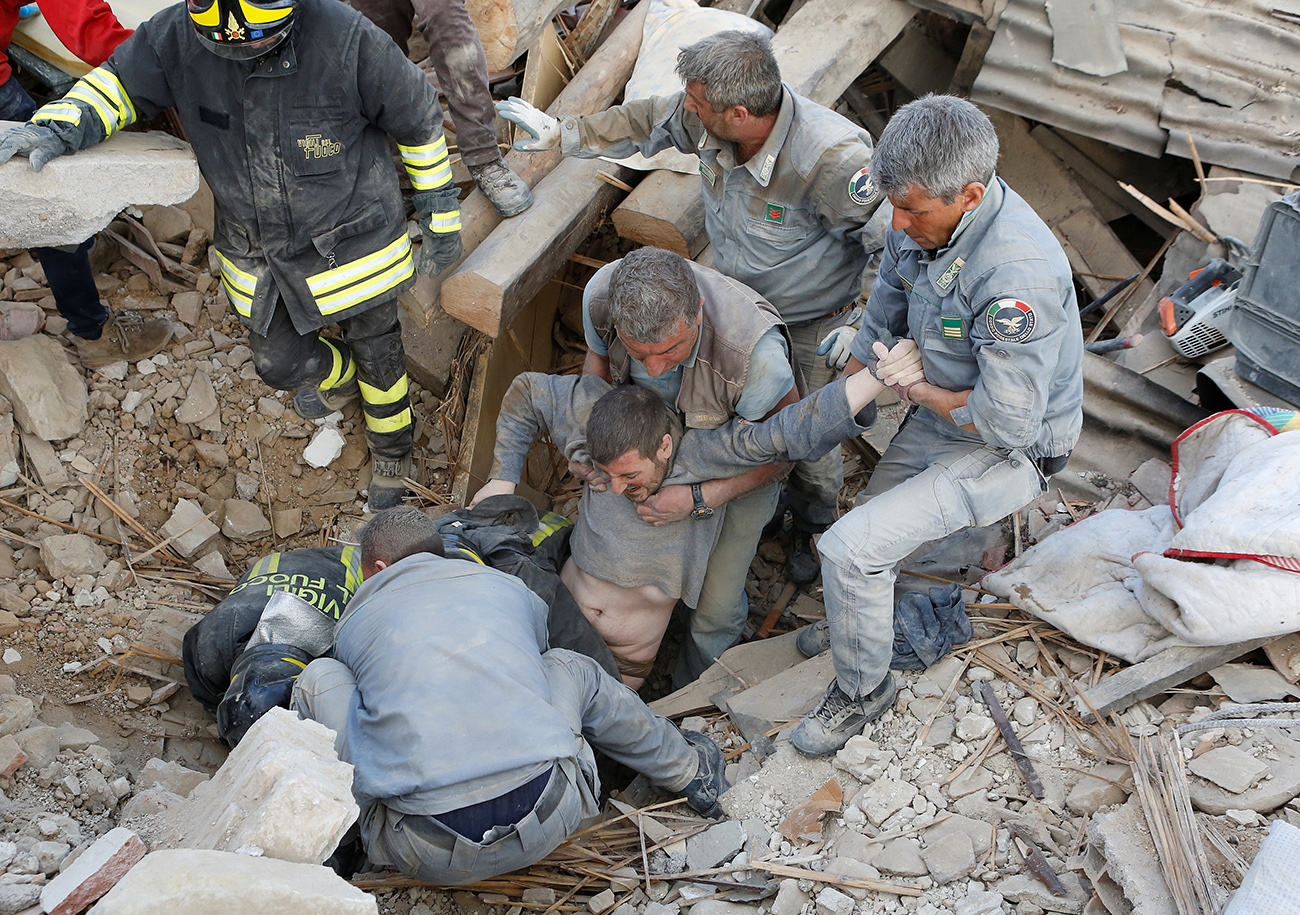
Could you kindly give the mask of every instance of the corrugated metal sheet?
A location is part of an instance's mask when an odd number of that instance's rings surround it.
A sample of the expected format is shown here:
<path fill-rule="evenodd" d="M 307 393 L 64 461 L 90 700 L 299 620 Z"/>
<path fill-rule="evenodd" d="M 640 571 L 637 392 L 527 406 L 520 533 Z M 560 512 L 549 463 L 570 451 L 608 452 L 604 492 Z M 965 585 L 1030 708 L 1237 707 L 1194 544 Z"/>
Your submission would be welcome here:
<path fill-rule="evenodd" d="M 1190 156 L 1184 133 L 1190 131 L 1203 161 L 1277 177 L 1290 177 L 1300 164 L 1300 24 L 1274 14 L 1300 13 L 1300 0 L 1127 0 L 1117 12 L 1127 71 L 1100 79 L 1052 63 L 1054 38 L 1043 0 L 1009 0 L 973 91 L 973 100 L 1146 154 Z"/>

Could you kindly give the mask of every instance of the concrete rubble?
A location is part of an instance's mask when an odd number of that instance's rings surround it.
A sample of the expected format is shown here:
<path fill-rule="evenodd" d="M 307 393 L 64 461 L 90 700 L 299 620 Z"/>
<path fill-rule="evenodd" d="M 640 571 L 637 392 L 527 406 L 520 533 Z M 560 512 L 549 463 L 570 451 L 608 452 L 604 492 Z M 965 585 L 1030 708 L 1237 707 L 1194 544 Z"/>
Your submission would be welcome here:
<path fill-rule="evenodd" d="M 14 418 L 23 430 L 48 442 L 72 438 L 80 432 L 88 417 L 86 384 L 68 362 L 58 342 L 50 336 L 39 334 L 0 346 L 0 392 L 12 406 Z"/>
<path fill-rule="evenodd" d="M 34 173 L 25 159 L 17 158 L 0 167 L 0 210 L 7 214 L 0 234 L 0 249 L 78 244 L 106 227 L 125 206 L 148 204 L 175 204 L 189 199 L 200 186 L 196 160 L 188 144 L 163 133 L 123 133 L 117 134 L 99 146 L 53 160 L 40 173 Z M 95 187 L 93 194 L 84 193 L 87 187 Z M 11 126 L 10 122 L 0 122 L 0 127 Z"/>

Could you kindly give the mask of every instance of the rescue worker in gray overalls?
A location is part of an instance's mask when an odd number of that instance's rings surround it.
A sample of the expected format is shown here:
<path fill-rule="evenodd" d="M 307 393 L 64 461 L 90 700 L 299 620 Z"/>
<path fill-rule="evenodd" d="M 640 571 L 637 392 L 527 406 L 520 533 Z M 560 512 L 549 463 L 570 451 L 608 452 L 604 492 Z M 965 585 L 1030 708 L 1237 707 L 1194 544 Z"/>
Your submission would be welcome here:
<path fill-rule="evenodd" d="M 819 706 L 790 733 L 791 743 L 806 756 L 831 755 L 892 706 L 896 690 L 890 671 L 896 565 L 919 546 L 967 527 L 994 523 L 1045 493 L 1047 477 L 1063 468 L 1082 425 L 1082 335 L 1069 262 L 1052 232 L 1021 197 L 994 175 L 999 139 L 987 117 L 969 102 L 949 96 L 926 96 L 899 109 L 882 133 L 871 166 L 871 179 L 894 205 L 892 230 L 847 370 L 893 371 L 901 347 L 877 364 L 870 345 L 894 337 L 915 340 L 926 378 L 901 392 L 913 405 L 904 424 L 882 456 L 858 506 L 833 525 L 820 541 L 827 620 L 802 631 L 797 646 L 808 657 L 830 648 L 836 674 Z"/>
<path fill-rule="evenodd" d="M 768 38 L 750 31 L 718 32 L 681 50 L 676 68 L 685 88 L 672 96 L 635 100 L 599 113 L 556 120 L 516 97 L 497 104 L 497 111 L 534 137 L 516 142 L 516 149 L 535 150 L 559 146 L 565 156 L 623 158 L 638 152 L 648 156 L 670 147 L 699 157 L 706 231 L 712 245 L 715 270 L 757 291 L 775 307 L 788 329 L 794 355 L 810 391 L 821 388 L 833 375 L 818 354 L 847 358 L 848 339 L 839 328 L 855 323 L 875 272 L 868 259 L 883 246 L 884 219 L 871 220 L 883 200 L 866 177 L 873 146 L 868 132 L 832 111 L 792 92 L 782 80 Z M 786 488 L 794 523 L 790 563 L 791 579 L 800 584 L 815 580 L 818 570 L 810 539 L 835 521 L 843 474 L 841 452 L 834 449 L 820 460 L 796 464 Z"/>
<path fill-rule="evenodd" d="M 422 237 L 419 272 L 449 267 L 461 254 L 459 200 L 451 174 L 437 93 L 386 35 L 358 13 L 332 0 L 189 0 L 155 14 L 62 98 L 39 109 L 29 123 L 0 134 L 0 162 L 17 153 L 43 160 L 93 146 L 139 119 L 174 105 L 215 200 L 215 253 L 226 296 L 248 329 L 257 373 L 273 388 L 298 391 L 294 406 L 304 418 L 322 418 L 360 395 L 374 464 L 369 496 L 372 511 L 400 502 L 411 467 L 413 425 L 396 298 L 412 285 L 416 268 L 396 173 L 390 164 L 387 134 L 395 138 L 413 187 Z M 318 336 L 316 332 L 332 322 L 342 326 L 342 341 Z"/>

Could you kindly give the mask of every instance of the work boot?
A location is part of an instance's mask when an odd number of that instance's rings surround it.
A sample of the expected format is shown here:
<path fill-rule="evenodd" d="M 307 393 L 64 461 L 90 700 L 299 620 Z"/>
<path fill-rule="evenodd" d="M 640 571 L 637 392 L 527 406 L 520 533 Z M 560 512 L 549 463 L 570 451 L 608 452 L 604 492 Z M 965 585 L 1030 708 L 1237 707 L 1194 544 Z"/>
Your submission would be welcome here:
<path fill-rule="evenodd" d="M 408 454 L 402 458 L 396 459 L 373 458 L 372 477 L 369 485 L 367 510 L 373 514 L 400 504 L 408 491 L 403 479 L 410 476 L 412 472 L 412 457 Z"/>
<path fill-rule="evenodd" d="M 319 419 L 341 410 L 349 403 L 357 398 L 360 394 L 358 382 L 353 379 L 344 384 L 328 390 L 313 388 L 302 389 L 295 394 L 293 401 L 293 408 L 301 418 L 308 420 Z"/>
<path fill-rule="evenodd" d="M 830 647 L 830 640 L 829 623 L 825 618 L 799 630 L 795 645 L 800 654 L 807 658 L 811 658 L 826 652 Z"/>
<path fill-rule="evenodd" d="M 811 532 L 801 528 L 796 524 L 792 529 L 791 543 L 787 563 L 791 582 L 800 585 L 806 585 L 812 583 L 820 573 L 820 562 L 814 551 Z"/>
<path fill-rule="evenodd" d="M 897 690 L 891 674 L 887 672 L 881 684 L 866 697 L 851 698 L 839 688 L 837 680 L 832 681 L 819 705 L 790 732 L 789 738 L 792 745 L 803 755 L 813 757 L 827 756 L 843 748 L 850 738 L 860 735 L 867 724 L 881 717 L 893 704 Z"/>
<path fill-rule="evenodd" d="M 725 758 L 715 742 L 702 733 L 690 730 L 682 730 L 682 735 L 695 750 L 699 758 L 699 767 L 697 773 L 690 783 L 683 789 L 682 794 L 692 808 L 704 816 L 714 819 L 721 819 L 725 814 L 718 804 L 718 800 L 730 787 L 725 777 Z"/>
<path fill-rule="evenodd" d="M 157 354 L 170 342 L 173 336 L 173 328 L 170 322 L 164 319 L 146 319 L 136 312 L 126 311 L 113 311 L 103 326 L 100 338 L 92 340 L 73 337 L 82 365 L 89 369 L 98 368 L 122 361 L 134 363 Z"/>
<path fill-rule="evenodd" d="M 479 165 L 470 165 L 468 169 L 477 186 L 487 197 L 496 209 L 501 217 L 508 218 L 519 214 L 528 209 L 533 203 L 533 195 L 528 185 L 505 164 L 503 159 L 499 158 L 491 162 Z"/>

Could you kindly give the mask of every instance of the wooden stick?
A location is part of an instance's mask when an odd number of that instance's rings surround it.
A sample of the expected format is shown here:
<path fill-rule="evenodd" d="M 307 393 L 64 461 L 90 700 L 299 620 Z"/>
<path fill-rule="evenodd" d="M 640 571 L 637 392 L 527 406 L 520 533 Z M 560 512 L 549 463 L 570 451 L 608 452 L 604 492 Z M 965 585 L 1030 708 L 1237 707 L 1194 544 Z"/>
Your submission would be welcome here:
<path fill-rule="evenodd" d="M 1095 342 L 1107 325 L 1111 322 L 1130 296 L 1149 276 L 1155 266 L 1168 250 L 1178 236 L 1178 232 L 1174 232 L 1165 241 L 1157 253 L 1145 267 L 1135 282 L 1122 294 L 1113 301 L 1101 319 L 1089 335 L 1088 342 Z"/>
<path fill-rule="evenodd" d="M 774 605 L 755 634 L 755 639 L 766 639 L 784 611 L 789 605 L 797 591 L 797 586 L 793 583 L 787 582 Z"/>
<path fill-rule="evenodd" d="M 872 879 L 852 879 L 792 866 L 761 861 L 750 861 L 750 869 L 761 870 L 778 876 L 809 880 L 836 886 L 870 890 L 904 896 L 921 896 L 922 892 L 919 888 L 904 884 Z"/>
<path fill-rule="evenodd" d="M 929 574 L 906 570 L 902 570 L 897 574 L 905 575 L 946 584 L 951 584 L 959 585 L 962 589 L 997 597 L 1001 596 L 992 592 L 973 585 Z"/>
<path fill-rule="evenodd" d="M 1118 182 L 1119 186 L 1153 212 L 1173 225 L 1187 231 L 1199 240 L 1211 243 L 1215 241 L 1215 237 L 1194 220 L 1188 220 L 1167 209 L 1132 186 L 1124 182 Z M 1142 283 L 1140 278 L 1136 285 Z"/>
<path fill-rule="evenodd" d="M 1185 134 L 1191 154 L 1193 163 L 1201 189 L 1202 198 L 1207 193 L 1205 172 L 1193 137 L 1189 129 Z"/>
<path fill-rule="evenodd" d="M 1198 226 L 1216 242 L 1221 241 L 1213 231 L 1204 226 L 1175 200 L 1171 197 L 1168 202 L 1171 210 L 1177 215 L 1191 225 Z M 1194 232 L 1192 233 L 1199 238 L 1201 237 Z"/>

